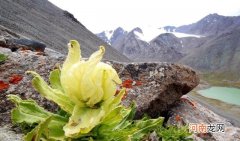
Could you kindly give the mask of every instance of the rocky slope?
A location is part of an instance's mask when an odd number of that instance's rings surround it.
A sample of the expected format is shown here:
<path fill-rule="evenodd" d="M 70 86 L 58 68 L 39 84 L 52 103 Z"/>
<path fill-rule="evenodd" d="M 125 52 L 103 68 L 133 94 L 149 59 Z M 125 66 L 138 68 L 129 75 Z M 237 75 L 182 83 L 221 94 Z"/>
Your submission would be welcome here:
<path fill-rule="evenodd" d="M 89 56 L 93 52 L 99 48 L 96 48 L 100 45 L 104 45 L 107 49 L 106 58 L 113 60 L 124 61 L 129 61 L 128 58 L 120 54 L 115 50 L 98 38 L 79 22 L 72 14 L 57 7 L 51 3 L 47 0 L 23 0 L 19 1 L 11 0 L 0 0 L 0 25 L 1 25 L 13 31 L 26 37 L 31 39 L 40 41 L 45 44 L 50 48 L 58 51 L 64 54 L 67 52 L 66 44 L 70 39 L 74 39 L 78 40 L 81 44 L 82 48 L 83 56 Z"/>
<path fill-rule="evenodd" d="M 210 14 L 199 21 L 195 23 L 189 25 L 178 27 L 176 31 L 194 34 L 206 35 L 202 38 L 191 38 L 193 39 L 188 38 L 182 39 L 186 47 L 184 51 L 187 55 L 178 62 L 180 63 L 188 65 L 196 69 L 206 72 L 212 72 L 219 73 L 227 77 L 224 78 L 234 80 L 238 80 L 240 76 L 239 70 L 240 64 L 239 52 L 240 48 L 239 36 L 240 30 L 239 26 L 240 24 L 240 16 L 232 16 L 234 17 L 227 16 L 223 16 L 216 14 Z"/>
<path fill-rule="evenodd" d="M 124 35 L 120 38 L 117 39 L 112 45 L 112 46 L 126 56 L 127 56 L 131 59 L 132 58 L 134 58 L 134 60 L 139 60 L 139 58 L 142 60 L 141 58 L 147 55 L 146 53 L 145 55 L 145 51 L 148 51 L 149 44 L 146 42 L 140 39 L 139 38 L 136 34 L 136 32 L 138 33 L 142 33 L 142 30 L 139 28 L 135 28 L 126 35 Z"/>
<path fill-rule="evenodd" d="M 213 38 L 209 39 L 203 43 L 203 44 L 198 47 L 197 47 L 189 54 L 185 57 L 180 60 L 181 63 L 186 64 L 193 67 L 203 71 L 212 71 L 225 72 L 229 74 L 231 73 L 237 75 L 235 76 L 240 76 L 239 70 L 240 66 L 240 29 L 235 29 L 235 30 L 222 33 L 222 34 Z"/>
<path fill-rule="evenodd" d="M 151 56 L 155 57 L 155 61 L 160 61 L 158 60 L 169 62 L 175 62 L 184 56 L 183 51 L 182 53 L 183 48 L 183 44 L 182 41 L 173 34 L 171 33 L 163 33 L 165 34 L 161 34 L 152 40 L 150 43 L 151 49 L 154 50 L 150 52 L 152 52 Z"/>

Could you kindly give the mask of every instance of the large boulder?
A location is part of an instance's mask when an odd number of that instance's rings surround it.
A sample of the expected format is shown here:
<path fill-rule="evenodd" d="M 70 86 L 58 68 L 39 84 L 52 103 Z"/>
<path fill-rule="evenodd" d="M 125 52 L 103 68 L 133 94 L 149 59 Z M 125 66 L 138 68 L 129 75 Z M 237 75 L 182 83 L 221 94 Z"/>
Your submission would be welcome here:
<path fill-rule="evenodd" d="M 116 69 L 120 76 L 123 81 L 123 85 L 127 86 L 127 92 L 128 94 L 126 98 L 123 102 L 125 105 L 129 105 L 132 101 L 136 101 L 137 105 L 137 109 L 136 118 L 140 118 L 145 113 L 152 117 L 157 117 L 161 115 L 165 115 L 174 104 L 175 102 L 179 100 L 182 95 L 186 94 L 199 84 L 199 78 L 195 71 L 190 68 L 181 65 L 168 63 L 133 63 L 127 64 L 112 62 L 113 67 Z"/>
<path fill-rule="evenodd" d="M 39 52 L 44 52 L 44 51 L 46 47 L 46 45 L 45 44 L 38 41 L 33 40 L 29 39 L 6 39 L 6 47 L 7 45 L 10 49 L 11 48 L 12 51 L 15 51 L 19 49 L 28 50 Z"/>

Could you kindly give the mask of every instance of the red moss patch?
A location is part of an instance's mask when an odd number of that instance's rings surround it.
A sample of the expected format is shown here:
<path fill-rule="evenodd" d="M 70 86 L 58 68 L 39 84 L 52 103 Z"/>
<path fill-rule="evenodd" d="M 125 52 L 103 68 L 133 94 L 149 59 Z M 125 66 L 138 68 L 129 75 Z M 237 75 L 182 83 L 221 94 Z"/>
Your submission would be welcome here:
<path fill-rule="evenodd" d="M 9 88 L 9 84 L 5 82 L 0 80 L 0 92 Z"/>
<path fill-rule="evenodd" d="M 9 82 L 12 84 L 18 84 L 23 78 L 23 76 L 17 74 L 13 74 L 10 78 L 9 76 Z"/>
<path fill-rule="evenodd" d="M 128 79 L 124 81 L 123 80 L 122 87 L 128 88 L 132 88 L 133 86 L 132 87 L 133 80 L 129 79 Z"/>
<path fill-rule="evenodd" d="M 176 115 L 175 118 L 175 119 L 177 122 L 181 121 L 181 116 L 180 115 Z"/>

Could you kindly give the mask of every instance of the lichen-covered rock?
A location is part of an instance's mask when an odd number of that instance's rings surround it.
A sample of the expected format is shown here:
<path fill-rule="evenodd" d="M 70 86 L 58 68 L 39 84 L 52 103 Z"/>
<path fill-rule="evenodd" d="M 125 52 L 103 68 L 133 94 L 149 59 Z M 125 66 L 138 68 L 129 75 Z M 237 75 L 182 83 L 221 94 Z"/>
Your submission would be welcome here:
<path fill-rule="evenodd" d="M 8 56 L 8 59 L 1 64 L 0 67 L 0 81 L 2 81 L 7 84 L 9 84 L 9 88 L 0 90 L 0 98 L 1 102 L 0 107 L 0 126 L 6 125 L 6 124 L 10 123 L 10 112 L 13 107 L 12 103 L 5 98 L 9 94 L 16 94 L 25 99 L 30 98 L 35 99 L 38 103 L 46 108 L 51 111 L 52 111 L 56 110 L 56 106 L 53 103 L 46 100 L 39 95 L 33 88 L 31 82 L 31 77 L 24 73 L 28 70 L 33 70 L 39 72 L 44 78 L 48 78 L 49 73 L 52 69 L 56 68 L 54 67 L 64 59 L 60 57 L 59 58 L 47 56 L 40 55 L 39 56 L 37 52 L 27 51 L 29 50 L 23 51 L 11 52 L 11 50 L 6 48 L 1 48 L 0 46 L 0 52 Z"/>
<path fill-rule="evenodd" d="M 136 101 L 137 105 L 137 110 L 136 117 L 139 118 L 145 113 L 152 117 L 157 117 L 163 114 L 165 114 L 182 95 L 186 94 L 199 84 L 199 79 L 195 71 L 185 66 L 175 64 L 167 63 L 136 63 L 126 64 L 114 62 L 112 64 L 115 69 L 116 69 L 120 76 L 123 81 L 123 86 L 126 82 L 128 87 L 127 91 L 128 95 L 124 101 L 123 100 L 124 104 L 129 105 L 132 101 Z"/>

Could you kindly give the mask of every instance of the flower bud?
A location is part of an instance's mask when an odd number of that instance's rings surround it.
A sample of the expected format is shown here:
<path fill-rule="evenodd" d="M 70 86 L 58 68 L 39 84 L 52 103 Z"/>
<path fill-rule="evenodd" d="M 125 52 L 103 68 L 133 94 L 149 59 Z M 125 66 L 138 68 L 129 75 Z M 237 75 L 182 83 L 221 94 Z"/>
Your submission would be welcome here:
<path fill-rule="evenodd" d="M 106 49 L 102 46 L 100 46 L 100 49 L 91 55 L 87 61 L 81 60 L 80 55 L 80 50 L 76 49 L 81 47 L 79 45 L 76 41 L 70 41 L 69 49 L 69 53 L 65 62 L 62 69 L 61 78 L 61 83 L 63 88 L 65 92 L 75 104 L 85 107 L 85 106 L 89 107 L 93 107 L 97 104 L 115 95 L 116 89 L 116 84 L 120 84 L 121 82 L 116 71 L 108 64 L 100 62 Z"/>

